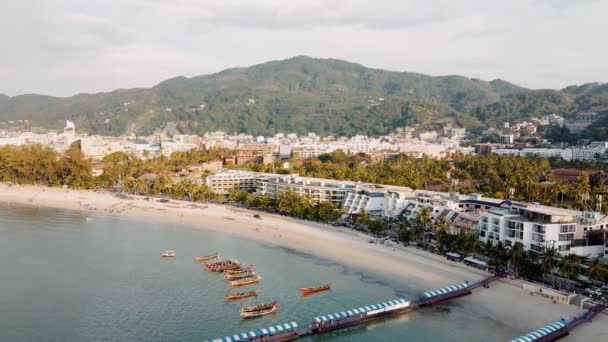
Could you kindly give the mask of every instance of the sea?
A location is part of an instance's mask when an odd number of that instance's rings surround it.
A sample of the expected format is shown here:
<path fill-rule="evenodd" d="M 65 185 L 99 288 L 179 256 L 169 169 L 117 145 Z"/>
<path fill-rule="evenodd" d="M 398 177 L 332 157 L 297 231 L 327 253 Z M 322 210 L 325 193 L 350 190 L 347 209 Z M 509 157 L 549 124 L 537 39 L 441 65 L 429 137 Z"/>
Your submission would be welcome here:
<path fill-rule="evenodd" d="M 375 274 L 301 251 L 231 236 L 217 231 L 163 223 L 156 224 L 85 212 L 0 204 L 0 341 L 204 341 L 294 321 L 303 326 L 313 321 L 314 317 L 398 298 L 416 298 L 429 289 L 414 287 L 403 277 Z M 475 316 L 461 302 L 463 298 L 447 304 L 404 314 L 398 317 L 317 336 L 302 338 L 308 341 L 504 341 L 522 334 L 488 317 Z M 259 297 L 230 302 L 224 300 L 224 293 L 230 290 L 220 274 L 206 272 L 200 264 L 193 261 L 194 256 L 211 254 L 217 251 L 224 257 L 232 257 L 254 265 L 256 272 L 263 277 L 261 283 L 241 289 L 259 291 Z M 242 319 L 239 315 L 239 306 L 279 300 L 279 313 L 254 319 Z M 300 296 L 298 289 L 332 282 L 332 290 L 305 297 Z M 166 249 L 176 249 L 177 257 L 165 260 L 159 256 Z"/>

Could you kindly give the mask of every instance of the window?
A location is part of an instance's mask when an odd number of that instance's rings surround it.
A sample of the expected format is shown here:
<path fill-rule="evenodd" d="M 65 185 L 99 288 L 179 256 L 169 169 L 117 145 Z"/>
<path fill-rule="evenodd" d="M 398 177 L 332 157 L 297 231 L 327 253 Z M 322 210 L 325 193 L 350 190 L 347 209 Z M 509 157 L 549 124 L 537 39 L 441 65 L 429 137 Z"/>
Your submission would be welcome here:
<path fill-rule="evenodd" d="M 481 232 L 480 230 L 480 235 L 481 237 L 485 237 L 486 236 L 486 232 L 482 230 Z"/>
<path fill-rule="evenodd" d="M 569 233 L 567 234 L 559 234 L 559 241 L 570 241 L 574 239 L 574 235 L 573 233 Z"/>
<path fill-rule="evenodd" d="M 546 229 L 546 227 L 545 226 L 537 225 L 535 224 L 533 227 L 533 232 L 541 234 L 544 234 Z"/>
<path fill-rule="evenodd" d="M 536 252 L 539 253 L 543 253 L 544 251 L 544 247 L 539 245 L 534 244 L 533 243 L 530 247 L 531 250 Z"/>
<path fill-rule="evenodd" d="M 507 247 L 511 247 L 512 245 L 512 244 L 511 240 L 505 240 L 504 244 L 506 248 Z"/>
<path fill-rule="evenodd" d="M 560 228 L 560 233 L 574 233 L 576 230 L 576 226 L 574 225 L 561 225 Z"/>

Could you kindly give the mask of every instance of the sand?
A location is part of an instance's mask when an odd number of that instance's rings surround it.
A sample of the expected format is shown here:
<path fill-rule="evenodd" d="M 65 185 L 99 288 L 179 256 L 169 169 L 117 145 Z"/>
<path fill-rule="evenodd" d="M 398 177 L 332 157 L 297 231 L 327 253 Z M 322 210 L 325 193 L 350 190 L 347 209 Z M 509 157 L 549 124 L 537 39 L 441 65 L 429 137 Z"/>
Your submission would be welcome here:
<path fill-rule="evenodd" d="M 390 268 L 390 277 L 399 277 L 407 280 L 413 287 L 431 289 L 467 280 L 476 281 L 488 275 L 483 272 L 469 268 L 461 264 L 452 263 L 440 257 L 411 248 L 367 243 L 371 239 L 363 234 L 345 229 L 263 213 L 260 220 L 253 217 L 254 212 L 221 205 L 170 200 L 163 204 L 158 199 L 135 196 L 122 197 L 111 193 L 31 186 L 12 186 L 0 183 L 0 202 L 86 211 L 91 212 L 91 217 L 98 215 L 118 215 L 126 218 L 188 225 L 196 228 L 213 230 L 295 249 L 327 258 L 348 265 L 366 269 L 379 274 Z M 523 334 L 541 327 L 562 317 L 568 318 L 580 314 L 580 309 L 572 305 L 556 304 L 540 296 L 533 296 L 519 287 L 506 282 L 499 281 L 492 284 L 489 289 L 481 288 L 475 291 L 473 295 L 458 299 L 460 308 L 467 311 L 474 317 L 489 317 Z M 586 324 L 576 330 L 565 340 L 578 341 L 601 341 L 608 335 L 608 315 L 600 315 L 590 324 Z"/>

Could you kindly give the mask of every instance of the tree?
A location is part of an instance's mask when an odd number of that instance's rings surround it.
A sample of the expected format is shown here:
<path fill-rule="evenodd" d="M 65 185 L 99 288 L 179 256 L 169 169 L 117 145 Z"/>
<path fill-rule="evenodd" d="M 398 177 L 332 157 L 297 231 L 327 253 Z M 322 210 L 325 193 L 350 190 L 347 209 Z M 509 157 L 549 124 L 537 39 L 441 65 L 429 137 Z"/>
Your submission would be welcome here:
<path fill-rule="evenodd" d="M 442 216 L 438 218 L 434 221 L 433 228 L 434 229 L 436 233 L 437 232 L 446 231 L 448 227 L 448 223 L 445 217 L 446 216 Z"/>
<path fill-rule="evenodd" d="M 318 212 L 318 218 L 322 221 L 327 222 L 331 222 L 335 221 L 341 217 L 341 213 L 338 205 L 332 204 L 334 203 L 327 201 L 317 203 L 316 208 Z"/>
<path fill-rule="evenodd" d="M 579 263 L 580 263 L 580 257 L 576 255 L 571 253 L 562 258 L 560 265 L 560 269 L 559 270 L 562 275 L 570 279 L 576 280 L 580 274 L 581 271 Z"/>
<path fill-rule="evenodd" d="M 376 220 L 369 220 L 367 225 L 369 230 L 372 234 L 377 235 L 379 234 L 387 228 L 386 224 L 383 220 L 379 219 L 374 219 Z"/>
<path fill-rule="evenodd" d="M 510 249 L 508 252 L 508 262 L 510 267 L 516 275 L 517 275 L 520 268 L 525 257 L 525 252 L 524 245 L 520 242 L 516 242 Z"/>
<path fill-rule="evenodd" d="M 400 225 L 397 231 L 398 236 L 399 240 L 400 241 L 406 245 L 412 240 L 412 236 L 411 227 L 405 226 L 407 225 L 401 224 L 403 225 Z"/>
<path fill-rule="evenodd" d="M 241 204 L 244 204 L 248 197 L 248 193 L 244 191 L 235 189 L 233 189 L 229 191 L 229 193 L 228 197 L 230 201 Z"/>
<path fill-rule="evenodd" d="M 595 257 L 597 258 L 592 259 L 586 271 L 586 275 L 587 275 L 589 279 L 595 282 L 603 282 L 607 280 L 608 276 L 608 271 L 605 265 L 601 261 L 600 257 Z"/>
<path fill-rule="evenodd" d="M 541 263 L 540 264 L 543 276 L 550 273 L 557 267 L 560 265 L 558 252 L 554 247 L 550 247 L 541 255 L 540 259 Z"/>
<path fill-rule="evenodd" d="M 433 220 L 430 208 L 426 207 L 420 210 L 417 214 L 417 225 L 421 228 L 424 235 L 424 244 L 428 243 L 429 237 L 429 232 L 428 232 L 430 224 L 434 221 Z"/>
<path fill-rule="evenodd" d="M 420 210 L 417 214 L 417 224 L 421 226 L 421 227 L 425 229 L 429 227 L 429 226 L 432 222 L 432 217 L 430 208 L 426 207 Z"/>

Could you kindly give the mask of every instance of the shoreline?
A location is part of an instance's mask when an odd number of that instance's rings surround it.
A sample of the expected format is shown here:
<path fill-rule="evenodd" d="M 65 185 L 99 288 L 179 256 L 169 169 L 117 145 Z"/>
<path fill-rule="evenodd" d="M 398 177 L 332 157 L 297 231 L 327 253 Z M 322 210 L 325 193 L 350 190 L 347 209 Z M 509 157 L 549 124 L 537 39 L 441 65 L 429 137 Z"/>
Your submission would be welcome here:
<path fill-rule="evenodd" d="M 83 211 L 98 215 L 110 215 L 138 221 L 168 223 L 186 225 L 192 228 L 210 230 L 256 241 L 278 245 L 313 254 L 351 266 L 365 269 L 375 273 L 406 280 L 415 287 L 430 290 L 466 280 L 475 281 L 483 278 L 486 273 L 409 247 L 380 245 L 367 243 L 370 237 L 362 233 L 343 228 L 230 206 L 172 200 L 162 204 L 157 198 L 130 195 L 123 197 L 107 192 L 98 192 L 34 186 L 11 185 L 0 183 L 0 203 Z M 473 295 L 458 299 L 459 309 L 465 310 L 473 316 L 488 317 L 516 331 L 521 335 L 537 329 L 562 317 L 571 317 L 581 313 L 574 305 L 555 304 L 539 296 L 532 296 L 524 290 L 506 282 L 497 281 L 488 289 L 476 290 Z M 593 324 L 586 324 L 574 331 L 566 340 L 595 341 L 608 335 L 608 315 L 599 315 Z M 261 219 L 253 218 L 256 213 L 262 215 Z"/>

